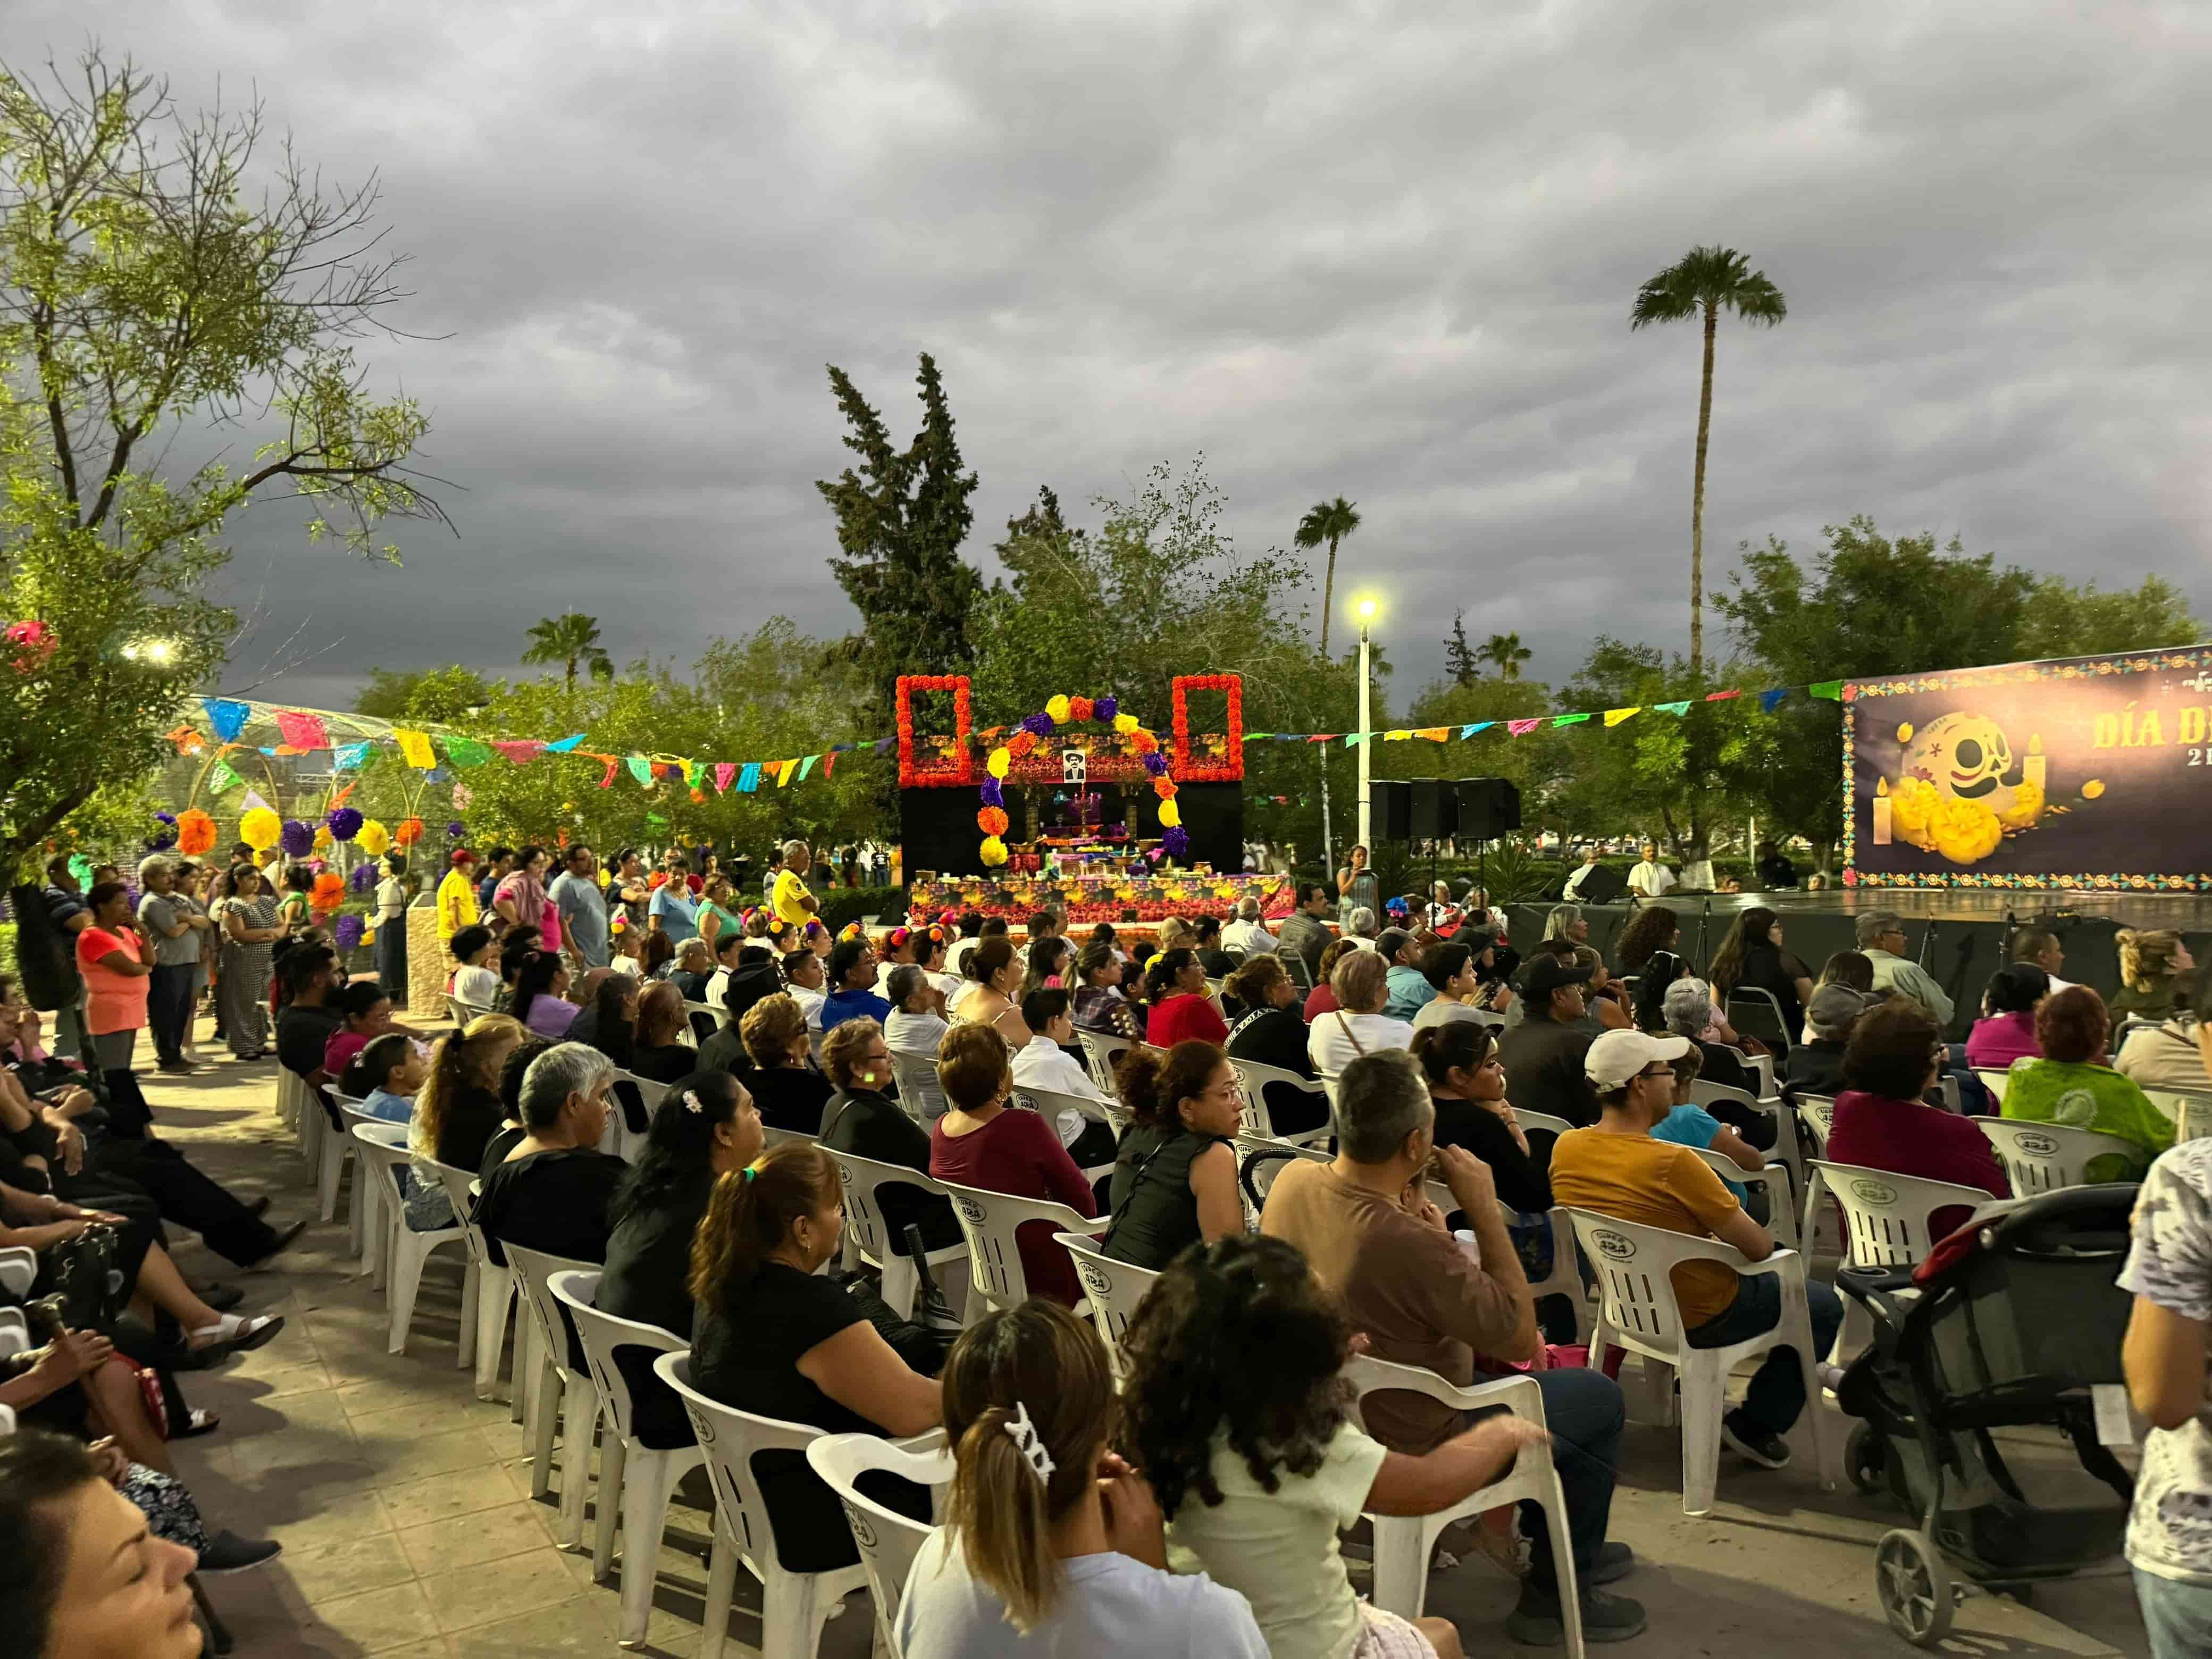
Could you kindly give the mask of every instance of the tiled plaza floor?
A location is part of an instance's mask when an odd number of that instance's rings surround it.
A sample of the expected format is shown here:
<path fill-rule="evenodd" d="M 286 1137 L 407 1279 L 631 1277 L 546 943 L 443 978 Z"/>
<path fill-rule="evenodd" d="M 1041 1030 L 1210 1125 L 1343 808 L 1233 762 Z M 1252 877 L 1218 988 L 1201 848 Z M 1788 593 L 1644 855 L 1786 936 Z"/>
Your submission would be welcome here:
<path fill-rule="evenodd" d="M 284 1312 L 289 1326 L 268 1347 L 185 1381 L 191 1402 L 224 1414 L 221 1432 L 178 1445 L 179 1464 L 216 1525 L 280 1538 L 286 1552 L 269 1570 L 208 1583 L 245 1656 L 389 1655 L 397 1659 L 502 1659 L 521 1655 L 614 1654 L 618 1574 L 592 1583 L 589 1558 L 556 1547 L 557 1491 L 533 1502 L 523 1435 L 503 1402 L 481 1402 L 455 1360 L 460 1264 L 430 1269 L 404 1354 L 387 1354 L 385 1306 L 350 1258 L 343 1201 L 333 1224 L 315 1226 L 269 1272 L 243 1275 L 180 1237 L 186 1272 L 241 1283 L 249 1310 Z M 1618 1588 L 1645 1603 L 1651 1628 L 1618 1651 L 1651 1658 L 1789 1652 L 1794 1659 L 1916 1651 L 1889 1632 L 1874 1595 L 1871 1545 L 1898 1518 L 1848 1490 L 1821 1491 L 1800 1425 L 1796 1468 L 1768 1474 L 1725 1458 L 1715 1512 L 1695 1520 L 1680 1513 L 1680 1443 L 1674 1432 L 1631 1424 L 1611 1534 L 1634 1546 L 1644 1565 Z M 273 1219 L 284 1222 L 312 1209 L 312 1177 L 273 1115 L 274 1064 L 242 1066 L 221 1057 L 194 1078 L 144 1078 L 164 1133 L 241 1194 L 270 1194 Z M 2108 1576 L 2040 1588 L 2032 1608 L 1985 1595 L 1968 1599 L 1943 1652 L 1998 1659 L 2148 1652 L 2126 1580 Z M 647 1651 L 685 1656 L 699 1652 L 709 1515 L 702 1485 L 680 1497 L 662 1550 Z M 1503 1635 L 1512 1588 L 1484 1565 L 1432 1577 L 1428 1611 L 1455 1620 L 1469 1654 L 1523 1652 Z M 860 1659 L 872 1648 L 872 1613 L 863 1591 L 826 1627 L 824 1659 Z M 757 1585 L 740 1571 L 727 1655 L 752 1655 L 759 1636 Z"/>

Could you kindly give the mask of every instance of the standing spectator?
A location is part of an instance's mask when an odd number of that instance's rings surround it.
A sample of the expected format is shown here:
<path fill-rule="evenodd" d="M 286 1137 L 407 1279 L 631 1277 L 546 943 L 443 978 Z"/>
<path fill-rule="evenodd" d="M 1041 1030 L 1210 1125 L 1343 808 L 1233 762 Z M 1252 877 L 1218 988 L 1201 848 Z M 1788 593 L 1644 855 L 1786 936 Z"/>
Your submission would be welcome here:
<path fill-rule="evenodd" d="M 80 884 L 67 855 L 57 855 L 46 864 L 47 884 L 41 890 L 50 929 L 56 937 L 53 966 L 58 989 L 55 1038 L 57 1052 L 64 1057 L 80 1059 L 88 1070 L 97 1069 L 83 1014 L 85 987 L 76 964 L 76 936 L 92 925 L 91 913 L 82 899 Z"/>
<path fill-rule="evenodd" d="M 182 1052 L 194 1014 L 194 985 L 210 922 L 186 897 L 175 891 L 175 868 L 167 858 L 157 855 L 141 861 L 138 872 L 142 892 L 137 908 L 139 929 L 154 953 L 147 982 L 147 1020 L 155 1048 L 158 1070 L 168 1073 L 187 1073 L 193 1070 Z"/>
<path fill-rule="evenodd" d="M 2118 1283 L 2136 1297 L 2122 1355 L 2130 1401 L 2152 1426 L 2144 1443 L 2124 1547 L 2154 1659 L 2197 1659 L 2212 1650 L 2212 1528 L 2203 1518 L 2212 1514 L 2212 1388 L 2208 1388 L 2208 1331 L 2212 1331 L 2212 1140 L 2199 1139 L 2166 1151 L 2150 1166 L 2135 1207 L 2130 1253 Z"/>
<path fill-rule="evenodd" d="M 565 868 L 549 889 L 549 901 L 560 917 L 562 936 L 580 972 L 610 966 L 610 932 L 606 898 L 595 878 L 596 864 L 591 848 L 580 842 L 567 850 Z"/>
<path fill-rule="evenodd" d="M 149 950 L 131 924 L 130 891 L 119 881 L 96 884 L 84 897 L 91 923 L 76 935 L 76 966 L 88 990 L 86 1027 L 91 1039 L 90 1066 L 105 1079 L 112 1111 L 122 1121 L 141 1127 L 151 1118 L 132 1073 L 137 1033 L 147 1024 L 149 981 L 153 969 Z"/>
<path fill-rule="evenodd" d="M 1631 891 L 1645 899 L 1659 899 L 1677 884 L 1674 874 L 1659 860 L 1657 844 L 1648 841 L 1641 843 L 1639 862 L 1632 868 L 1628 877 L 1628 884 Z"/>
<path fill-rule="evenodd" d="M 561 933 L 558 914 L 550 908 L 543 879 L 549 862 L 545 852 L 537 845 L 526 845 L 514 856 L 514 867 L 498 882 L 495 890 L 492 907 L 509 927 L 537 927 L 543 947 L 550 952 L 560 950 Z"/>
<path fill-rule="evenodd" d="M 1909 944 L 1902 916 L 1893 911 L 1880 910 L 1859 914 L 1854 922 L 1855 940 L 1873 967 L 1873 990 L 1894 993 L 1912 998 L 1924 1007 L 1941 1028 L 1948 1028 L 1955 1009 L 1952 1000 L 1922 967 L 1901 954 Z"/>
<path fill-rule="evenodd" d="M 454 935 L 478 924 L 480 915 L 474 877 L 476 854 L 465 847 L 455 849 L 450 856 L 450 868 L 436 889 L 435 902 L 440 942 L 450 951 Z"/>
<path fill-rule="evenodd" d="M 1768 891 L 1796 887 L 1798 877 L 1793 863 L 1778 848 L 1772 840 L 1759 842 L 1756 871 L 1761 886 Z"/>
<path fill-rule="evenodd" d="M 819 902 L 806 887 L 804 878 L 811 863 L 811 851 L 806 842 L 795 839 L 783 845 L 781 869 L 775 872 L 769 890 L 769 906 L 776 919 L 787 923 L 801 925 L 814 918 L 820 908 Z"/>
<path fill-rule="evenodd" d="M 672 944 L 679 945 L 697 934 L 697 906 L 690 896 L 685 878 L 688 866 L 683 859 L 670 860 L 665 879 L 653 891 L 648 904 L 649 927 L 668 938 Z"/>
<path fill-rule="evenodd" d="M 274 896 L 268 892 L 259 871 L 249 862 L 234 865 L 221 884 L 224 890 L 212 908 L 223 933 L 217 992 L 222 1001 L 227 1043 L 234 1057 L 250 1061 L 263 1059 L 270 1040 L 266 999 L 271 981 L 273 948 L 283 934 Z"/>
<path fill-rule="evenodd" d="M 494 896 L 499 884 L 515 867 L 517 856 L 514 849 L 504 846 L 494 846 L 489 851 L 481 870 L 477 896 L 480 913 L 489 914 L 494 912 Z"/>
<path fill-rule="evenodd" d="M 1365 909 L 1373 915 L 1380 915 L 1383 908 L 1378 877 L 1370 866 L 1370 850 L 1364 845 L 1356 845 L 1350 850 L 1347 864 L 1338 871 L 1336 880 L 1340 919 L 1348 924 L 1356 910 Z"/>
<path fill-rule="evenodd" d="M 384 860 L 384 874 L 374 890 L 374 963 L 378 980 L 396 1005 L 404 1007 L 407 996 L 407 932 L 405 914 L 410 896 L 406 855 L 396 849 L 386 852 Z"/>

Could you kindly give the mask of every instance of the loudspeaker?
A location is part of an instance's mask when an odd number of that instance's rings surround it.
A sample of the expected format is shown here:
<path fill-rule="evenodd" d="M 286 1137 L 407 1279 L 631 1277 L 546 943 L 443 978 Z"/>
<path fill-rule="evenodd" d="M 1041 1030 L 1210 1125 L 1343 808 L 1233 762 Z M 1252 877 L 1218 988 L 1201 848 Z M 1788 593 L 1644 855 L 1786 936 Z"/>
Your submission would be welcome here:
<path fill-rule="evenodd" d="M 1591 869 L 1577 890 L 1577 902 L 1586 904 L 1604 905 L 1617 902 L 1626 890 L 1626 876 L 1617 868 L 1601 865 Z"/>
<path fill-rule="evenodd" d="M 1486 841 L 1522 827 L 1521 801 L 1517 786 L 1504 777 L 1461 779 L 1455 783 L 1459 811 L 1457 833 Z"/>
<path fill-rule="evenodd" d="M 1411 789 L 1407 781 L 1370 779 L 1370 813 L 1372 837 L 1378 842 L 1404 842 L 1411 836 Z"/>
<path fill-rule="evenodd" d="M 1459 825 L 1459 802 L 1455 787 L 1446 781 L 1432 779 L 1410 780 L 1410 837 L 1415 841 L 1440 839 L 1456 834 Z"/>

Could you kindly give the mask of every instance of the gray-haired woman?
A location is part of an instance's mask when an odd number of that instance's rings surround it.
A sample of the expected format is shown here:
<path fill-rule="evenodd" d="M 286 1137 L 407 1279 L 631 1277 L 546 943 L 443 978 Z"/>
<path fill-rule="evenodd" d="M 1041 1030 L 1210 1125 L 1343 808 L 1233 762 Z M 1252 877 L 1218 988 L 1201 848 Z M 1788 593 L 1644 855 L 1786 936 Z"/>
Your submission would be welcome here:
<path fill-rule="evenodd" d="M 269 1039 L 265 1000 L 270 982 L 272 944 L 282 935 L 275 900 L 259 872 L 250 864 L 240 864 L 218 883 L 218 896 L 211 914 L 222 932 L 218 987 L 228 1048 L 235 1057 L 251 1061 L 263 1058 Z"/>

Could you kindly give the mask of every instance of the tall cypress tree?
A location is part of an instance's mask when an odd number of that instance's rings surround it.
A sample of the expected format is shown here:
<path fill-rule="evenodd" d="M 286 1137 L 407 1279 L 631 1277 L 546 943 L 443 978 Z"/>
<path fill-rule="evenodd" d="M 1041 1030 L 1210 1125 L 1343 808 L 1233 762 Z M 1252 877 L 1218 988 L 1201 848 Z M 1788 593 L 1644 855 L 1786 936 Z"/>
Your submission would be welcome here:
<path fill-rule="evenodd" d="M 1469 641 L 1464 629 L 1463 611 L 1455 611 L 1452 632 L 1445 641 L 1446 671 L 1457 686 L 1463 688 L 1474 685 L 1480 678 L 1480 659 Z"/>
<path fill-rule="evenodd" d="M 924 352 L 916 380 L 925 415 L 921 430 L 904 451 L 894 448 L 883 421 L 840 368 L 827 366 L 830 384 L 849 430 L 842 442 L 860 458 L 860 465 L 816 486 L 836 514 L 842 556 L 830 561 L 839 584 L 863 617 L 863 629 L 846 641 L 847 650 L 865 667 L 888 720 L 901 674 L 955 672 L 973 661 L 967 617 L 984 589 L 980 574 L 959 557 L 957 550 L 973 520 L 969 499 L 979 483 L 976 473 L 964 472 L 952 421 L 934 360 Z"/>

